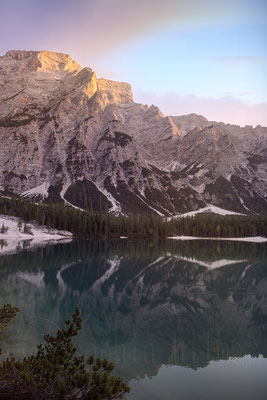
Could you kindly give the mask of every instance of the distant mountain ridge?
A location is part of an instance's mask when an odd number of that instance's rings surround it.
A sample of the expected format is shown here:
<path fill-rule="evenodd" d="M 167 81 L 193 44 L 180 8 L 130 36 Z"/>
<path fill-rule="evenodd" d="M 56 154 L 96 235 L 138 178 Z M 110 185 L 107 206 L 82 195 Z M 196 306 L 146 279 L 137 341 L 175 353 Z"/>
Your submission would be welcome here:
<path fill-rule="evenodd" d="M 212 122 L 199 115 L 191 114 L 184 116 L 164 116 L 158 107 L 134 103 L 130 84 L 97 78 L 91 68 L 81 68 L 69 55 L 45 51 L 11 51 L 0 58 L 0 136 L 2 145 L 0 149 L 0 191 L 11 192 L 40 201 L 63 201 L 83 209 L 105 210 L 116 213 L 133 213 L 154 212 L 166 216 L 193 211 L 210 204 L 239 213 L 267 213 L 267 128 L 259 126 L 255 128 Z"/>

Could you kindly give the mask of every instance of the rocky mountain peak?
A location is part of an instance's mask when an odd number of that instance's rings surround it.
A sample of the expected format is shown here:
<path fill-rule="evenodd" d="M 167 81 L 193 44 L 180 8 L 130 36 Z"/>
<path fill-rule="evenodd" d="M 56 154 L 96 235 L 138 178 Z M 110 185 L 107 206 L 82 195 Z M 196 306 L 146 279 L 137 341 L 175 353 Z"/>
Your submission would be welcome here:
<path fill-rule="evenodd" d="M 171 118 L 183 135 L 185 135 L 189 132 L 198 127 L 202 129 L 210 125 L 210 122 L 204 117 L 200 115 L 194 113 L 190 113 L 190 114 L 178 116 L 171 116 Z"/>
<path fill-rule="evenodd" d="M 68 71 L 66 72 L 81 71 L 81 66 L 77 62 L 73 61 L 69 55 L 63 53 L 59 53 L 48 51 L 36 51 L 14 50 L 9 50 L 2 58 L 7 61 L 12 61 L 27 62 L 27 66 L 30 70 L 35 71 L 49 72 L 54 71 Z"/>
<path fill-rule="evenodd" d="M 23 60 L 29 58 L 39 53 L 36 51 L 15 50 L 14 50 L 8 50 L 5 55 L 1 57 L 7 60 Z"/>
<path fill-rule="evenodd" d="M 34 109 L 45 108 L 53 106 L 58 107 L 61 103 L 61 108 L 66 109 L 63 103 L 67 105 L 73 103 L 81 106 L 94 96 L 98 91 L 94 109 L 99 111 L 105 108 L 108 104 L 133 102 L 133 97 L 130 85 L 126 83 L 116 82 L 104 79 L 97 79 L 95 72 L 90 67 L 83 68 L 67 54 L 59 53 L 48 51 L 36 51 L 10 50 L 4 56 L 0 57 L 0 102 L 2 102 L 0 109 L 0 118 L 18 113 L 24 113 L 25 109 L 30 105 L 34 105 Z"/>
<path fill-rule="evenodd" d="M 97 83 L 98 87 L 98 90 L 107 94 L 111 95 L 114 102 L 125 103 L 129 102 L 133 102 L 133 96 L 131 88 L 131 85 L 127 83 L 108 80 L 101 78 L 102 79 L 98 79 Z"/>
<path fill-rule="evenodd" d="M 81 70 L 81 66 L 76 62 L 68 55 L 63 53 L 59 53 L 47 51 L 39 51 L 36 56 L 36 61 L 33 66 L 36 66 L 36 71 L 49 72 L 53 71 L 78 72 Z"/>
<path fill-rule="evenodd" d="M 40 201 L 61 201 L 85 209 L 107 210 L 119 213 L 155 212 L 162 215 L 169 215 L 195 210 L 210 204 L 240 213 L 261 212 L 267 209 L 266 184 L 267 154 L 267 129 L 261 126 L 241 128 L 237 126 L 209 121 L 201 115 L 164 116 L 156 105 L 146 106 L 134 102 L 131 86 L 127 83 L 98 78 L 92 68 L 82 68 L 69 55 L 47 51 L 11 51 L 0 57 L 0 168 L 0 190 L 7 193 L 14 192 L 22 196 L 32 197 Z"/>

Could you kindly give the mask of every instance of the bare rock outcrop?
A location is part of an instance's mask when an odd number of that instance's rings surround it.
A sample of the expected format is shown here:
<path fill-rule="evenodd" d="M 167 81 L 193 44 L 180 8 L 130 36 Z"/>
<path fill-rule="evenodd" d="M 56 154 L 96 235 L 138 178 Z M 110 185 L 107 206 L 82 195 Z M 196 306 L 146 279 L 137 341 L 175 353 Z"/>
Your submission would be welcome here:
<path fill-rule="evenodd" d="M 82 68 L 69 55 L 45 51 L 8 51 L 0 60 L 0 139 L 2 144 L 0 150 L 0 191 L 12 192 L 41 201 L 64 201 L 84 209 L 91 208 L 119 213 L 155 212 L 164 215 L 171 215 L 197 209 L 209 203 L 238 212 L 266 212 L 267 208 L 267 129 L 260 126 L 254 128 L 211 122 L 195 114 L 177 117 L 165 117 L 157 107 L 134 103 L 130 84 L 98 78 L 92 68 Z"/>

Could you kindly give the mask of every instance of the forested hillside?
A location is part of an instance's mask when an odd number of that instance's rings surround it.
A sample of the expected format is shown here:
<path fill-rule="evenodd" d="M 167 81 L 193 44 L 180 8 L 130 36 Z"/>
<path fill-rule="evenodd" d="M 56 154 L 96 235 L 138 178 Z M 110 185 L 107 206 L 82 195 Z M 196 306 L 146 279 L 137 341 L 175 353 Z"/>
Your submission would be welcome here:
<path fill-rule="evenodd" d="M 135 238 L 140 237 L 162 238 L 177 235 L 182 235 L 208 237 L 232 237 L 267 236 L 267 216 L 222 216 L 210 214 L 203 214 L 192 217 L 179 218 L 168 219 L 152 214 L 125 216 L 116 216 L 106 213 L 98 213 L 91 211 L 82 211 L 60 204 L 36 204 L 30 201 L 13 198 L 0 197 L 0 213 L 2 214 L 20 217 L 24 222 L 34 221 L 40 225 L 46 225 L 47 227 L 70 231 L 75 235 L 79 237 L 94 238 L 114 238 L 124 236 Z"/>

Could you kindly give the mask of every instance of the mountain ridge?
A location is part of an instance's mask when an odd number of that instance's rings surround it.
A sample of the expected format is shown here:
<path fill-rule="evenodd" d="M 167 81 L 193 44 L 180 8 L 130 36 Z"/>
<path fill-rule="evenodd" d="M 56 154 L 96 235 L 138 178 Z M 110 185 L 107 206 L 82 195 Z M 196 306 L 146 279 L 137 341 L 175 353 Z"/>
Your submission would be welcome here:
<path fill-rule="evenodd" d="M 267 181 L 265 177 L 267 169 L 267 128 L 259 126 L 253 128 L 214 122 L 195 114 L 184 116 L 164 116 L 158 107 L 134 103 L 131 87 L 128 83 L 99 79 L 91 68 L 83 68 L 67 54 L 44 51 L 8 51 L 5 56 L 0 56 L 0 137 L 4 145 L 0 150 L 0 189 L 5 192 L 11 192 L 40 201 L 63 201 L 83 209 L 108 210 L 114 213 L 131 213 L 154 212 L 166 216 L 193 211 L 210 204 L 241 213 L 267 213 Z"/>

